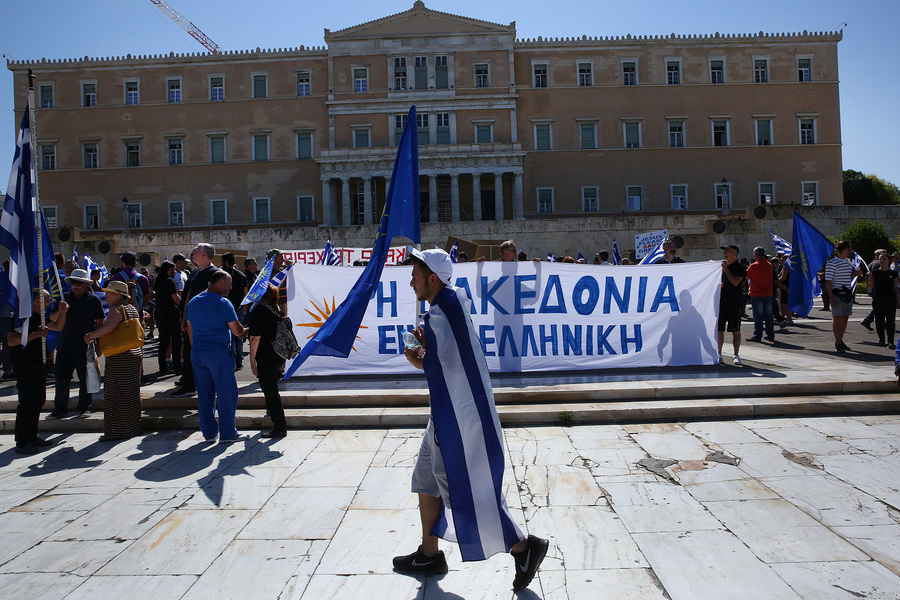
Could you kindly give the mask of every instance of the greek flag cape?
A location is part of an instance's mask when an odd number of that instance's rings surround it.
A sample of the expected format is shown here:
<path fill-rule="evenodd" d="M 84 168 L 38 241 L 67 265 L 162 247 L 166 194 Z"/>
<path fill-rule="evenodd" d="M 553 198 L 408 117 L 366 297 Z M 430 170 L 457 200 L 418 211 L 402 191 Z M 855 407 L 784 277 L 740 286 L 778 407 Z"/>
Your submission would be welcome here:
<path fill-rule="evenodd" d="M 469 316 L 471 302 L 462 288 L 446 287 L 437 295 L 424 320 L 426 347 L 424 367 L 430 393 L 431 417 L 447 474 L 451 509 L 442 506 L 441 515 L 431 534 L 458 543 L 463 561 L 483 560 L 497 553 L 506 552 L 524 537 L 508 510 L 502 489 L 504 466 L 504 445 L 499 420 L 494 403 L 488 369 L 477 332 Z"/>

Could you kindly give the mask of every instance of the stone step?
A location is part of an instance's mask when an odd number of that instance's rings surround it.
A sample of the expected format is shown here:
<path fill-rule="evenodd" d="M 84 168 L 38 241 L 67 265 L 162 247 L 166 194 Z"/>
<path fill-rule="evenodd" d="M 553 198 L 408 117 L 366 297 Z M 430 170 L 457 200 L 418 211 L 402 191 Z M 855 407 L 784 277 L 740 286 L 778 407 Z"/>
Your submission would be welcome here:
<path fill-rule="evenodd" d="M 497 405 L 502 425 L 557 425 L 725 418 L 749 418 L 840 414 L 891 413 L 900 411 L 900 392 L 872 394 L 830 394 L 774 397 L 658 398 L 637 400 L 536 402 L 528 404 L 511 404 Z M 423 427 L 427 422 L 429 411 L 428 406 L 406 406 L 306 407 L 285 409 L 289 428 L 320 429 L 351 428 L 388 428 Z M 183 408 L 144 408 L 143 419 L 145 431 L 200 429 L 196 411 Z M 96 412 L 88 418 L 70 418 L 58 420 L 41 420 L 40 429 L 45 432 L 102 432 L 102 412 Z M 242 408 L 237 411 L 236 424 L 240 430 L 269 429 L 272 422 L 265 415 L 265 410 Z M 13 431 L 15 413 L 0 413 L 0 431 Z"/>

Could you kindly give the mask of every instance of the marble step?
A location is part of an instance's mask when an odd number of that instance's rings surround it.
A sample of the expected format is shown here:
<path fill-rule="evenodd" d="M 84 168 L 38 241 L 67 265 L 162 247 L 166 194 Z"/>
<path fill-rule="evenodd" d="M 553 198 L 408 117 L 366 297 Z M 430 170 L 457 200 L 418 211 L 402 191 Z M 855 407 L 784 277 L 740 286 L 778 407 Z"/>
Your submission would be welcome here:
<path fill-rule="evenodd" d="M 544 402 L 498 405 L 498 412 L 503 425 L 551 425 L 726 418 L 749 418 L 840 414 L 891 413 L 900 411 L 900 393 L 834 394 L 768 397 L 686 398 L 568 402 Z M 287 408 L 286 415 L 289 427 L 311 429 L 416 427 L 424 426 L 428 418 L 428 406 L 362 406 L 350 407 Z M 195 410 L 180 408 L 144 408 L 144 431 L 199 429 L 199 421 Z M 70 418 L 59 420 L 41 420 L 40 429 L 46 432 L 81 432 L 102 431 L 102 412 L 97 412 L 88 418 Z M 263 409 L 238 408 L 236 423 L 240 430 L 262 429 L 272 427 Z M 0 431 L 12 431 L 15 413 L 0 413 Z"/>

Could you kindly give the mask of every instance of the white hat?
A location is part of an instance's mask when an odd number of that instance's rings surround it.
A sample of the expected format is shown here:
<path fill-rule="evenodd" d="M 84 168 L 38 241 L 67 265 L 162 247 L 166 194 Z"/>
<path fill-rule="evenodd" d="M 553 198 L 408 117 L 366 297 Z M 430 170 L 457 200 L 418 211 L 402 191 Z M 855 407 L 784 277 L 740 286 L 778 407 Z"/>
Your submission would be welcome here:
<path fill-rule="evenodd" d="M 452 285 L 450 280 L 453 270 L 453 265 L 448 253 L 443 250 L 437 249 L 430 249 L 423 252 L 416 249 L 412 246 L 408 246 L 408 250 L 411 255 L 424 262 L 438 277 L 441 282 L 447 285 Z"/>
<path fill-rule="evenodd" d="M 70 275 L 65 279 L 68 281 L 73 281 L 71 280 L 87 283 L 92 283 L 92 280 L 86 270 L 80 269 L 74 269 Z"/>

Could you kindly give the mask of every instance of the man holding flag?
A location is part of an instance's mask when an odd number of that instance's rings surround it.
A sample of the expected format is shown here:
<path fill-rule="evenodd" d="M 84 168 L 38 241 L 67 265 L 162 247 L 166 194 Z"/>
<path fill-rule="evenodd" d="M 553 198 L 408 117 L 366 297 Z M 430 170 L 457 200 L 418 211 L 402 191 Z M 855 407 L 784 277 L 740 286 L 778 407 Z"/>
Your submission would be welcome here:
<path fill-rule="evenodd" d="M 829 295 L 833 318 L 833 330 L 836 352 L 843 353 L 850 349 L 843 341 L 843 337 L 849 317 L 852 313 L 853 291 L 850 286 L 853 278 L 861 275 L 861 271 L 852 266 L 849 259 L 853 252 L 850 241 L 843 240 L 838 243 L 835 249 L 836 256 L 826 264 L 825 273 L 826 288 Z"/>

